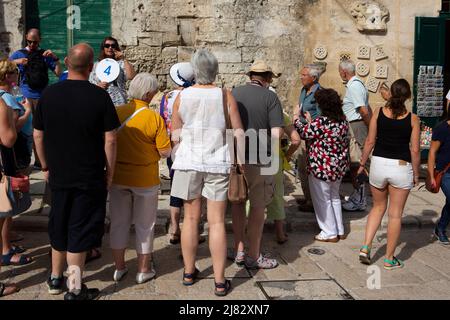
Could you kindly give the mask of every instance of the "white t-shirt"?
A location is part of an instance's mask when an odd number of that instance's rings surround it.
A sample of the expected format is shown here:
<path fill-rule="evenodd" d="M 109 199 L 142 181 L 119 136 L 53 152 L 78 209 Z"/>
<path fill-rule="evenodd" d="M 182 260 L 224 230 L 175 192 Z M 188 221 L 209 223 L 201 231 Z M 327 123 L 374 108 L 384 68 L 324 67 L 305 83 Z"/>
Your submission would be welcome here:
<path fill-rule="evenodd" d="M 347 118 L 349 122 L 357 120 L 363 120 L 360 114 L 357 110 L 358 108 L 369 105 L 368 92 L 364 84 L 355 76 L 349 80 L 346 86 L 347 88 L 345 96 L 343 100 L 343 111 Z"/>

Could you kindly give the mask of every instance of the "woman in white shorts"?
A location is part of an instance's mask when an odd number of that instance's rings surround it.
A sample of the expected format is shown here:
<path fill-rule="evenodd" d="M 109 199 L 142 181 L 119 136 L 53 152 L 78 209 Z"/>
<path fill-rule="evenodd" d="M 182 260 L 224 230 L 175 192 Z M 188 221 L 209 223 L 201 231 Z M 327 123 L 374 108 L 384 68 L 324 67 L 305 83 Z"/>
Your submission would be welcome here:
<path fill-rule="evenodd" d="M 405 103 L 411 96 L 411 90 L 407 80 L 399 79 L 392 84 L 390 96 L 385 107 L 379 108 L 375 111 L 370 123 L 369 132 L 360 163 L 358 174 L 361 174 L 372 150 L 373 154 L 370 167 L 370 182 L 373 199 L 373 207 L 368 216 L 364 245 L 361 247 L 359 255 L 361 264 L 370 264 L 370 253 L 373 240 L 387 208 L 389 217 L 387 235 L 387 247 L 384 262 L 384 268 L 389 270 L 403 267 L 403 262 L 396 258 L 394 254 L 399 240 L 403 210 L 410 191 L 418 182 L 419 176 L 420 152 L 419 144 L 420 124 L 417 116 L 407 111 Z"/>
<path fill-rule="evenodd" d="M 215 294 L 220 297 L 227 294 L 231 287 L 230 281 L 225 279 L 224 273 L 226 261 L 226 247 L 225 214 L 228 199 L 227 195 L 229 175 L 231 164 L 229 146 L 226 137 L 226 123 L 230 122 L 233 129 L 243 129 L 236 102 L 229 91 L 217 87 L 214 83 L 218 70 L 218 62 L 215 56 L 205 49 L 200 49 L 193 55 L 191 63 L 194 70 L 196 84 L 180 92 L 176 99 L 173 107 L 172 122 L 172 140 L 174 144 L 175 159 L 172 167 L 175 171 L 172 185 L 171 196 L 184 199 L 185 216 L 181 233 L 181 245 L 184 263 L 183 284 L 187 286 L 194 284 L 199 271 L 195 266 L 195 260 L 198 243 L 198 226 L 201 213 L 201 196 L 205 197 L 207 201 L 207 216 L 209 227 L 209 243 L 212 259 L 215 283 Z M 229 122 L 225 114 L 224 106 L 229 108 Z"/>

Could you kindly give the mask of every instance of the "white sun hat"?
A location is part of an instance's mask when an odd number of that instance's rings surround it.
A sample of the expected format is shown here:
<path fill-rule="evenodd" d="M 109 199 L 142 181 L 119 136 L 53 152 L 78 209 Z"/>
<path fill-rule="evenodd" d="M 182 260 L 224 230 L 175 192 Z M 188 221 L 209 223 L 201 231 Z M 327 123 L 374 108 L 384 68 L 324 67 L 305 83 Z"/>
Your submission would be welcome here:
<path fill-rule="evenodd" d="M 194 84 L 194 71 L 190 62 L 183 62 L 173 65 L 170 69 L 170 76 L 172 80 L 173 81 L 178 85 L 184 87 L 188 87 L 193 84 Z"/>

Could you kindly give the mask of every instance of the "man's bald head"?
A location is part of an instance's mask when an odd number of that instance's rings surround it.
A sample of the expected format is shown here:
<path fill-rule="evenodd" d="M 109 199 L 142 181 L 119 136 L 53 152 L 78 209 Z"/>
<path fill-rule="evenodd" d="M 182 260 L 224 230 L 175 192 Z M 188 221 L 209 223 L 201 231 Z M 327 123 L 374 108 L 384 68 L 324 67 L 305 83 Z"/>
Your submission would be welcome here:
<path fill-rule="evenodd" d="M 91 72 L 94 58 L 94 52 L 91 46 L 86 43 L 81 43 L 72 47 L 69 52 L 67 59 L 66 64 L 69 70 L 78 73 L 82 73 Z"/>
<path fill-rule="evenodd" d="M 40 30 L 36 28 L 31 28 L 33 29 L 29 29 L 26 34 L 27 38 L 28 36 L 31 37 L 36 38 L 36 36 L 39 40 L 41 37 Z"/>

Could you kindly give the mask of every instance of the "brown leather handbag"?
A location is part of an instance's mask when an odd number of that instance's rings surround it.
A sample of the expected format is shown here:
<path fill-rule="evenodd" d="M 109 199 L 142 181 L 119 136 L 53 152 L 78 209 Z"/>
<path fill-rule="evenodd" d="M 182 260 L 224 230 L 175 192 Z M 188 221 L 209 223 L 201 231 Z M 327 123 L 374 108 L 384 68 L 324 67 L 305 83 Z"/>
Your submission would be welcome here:
<path fill-rule="evenodd" d="M 236 139 L 233 139 L 234 159 L 230 171 L 228 193 L 228 199 L 231 203 L 236 204 L 245 203 L 248 197 L 248 188 L 247 181 L 244 174 L 241 169 L 241 167 L 237 164 Z M 227 129 L 231 129 L 231 123 L 228 112 L 227 93 L 226 89 L 223 89 L 223 107 L 226 125 Z"/>
<path fill-rule="evenodd" d="M 438 193 L 440 189 L 443 176 L 447 171 L 450 167 L 450 163 L 441 171 L 437 171 L 439 170 L 434 169 L 434 178 L 436 182 L 436 185 L 433 187 L 431 184 L 431 178 L 429 174 L 428 172 L 425 185 L 425 188 L 430 192 L 434 193 Z"/>

